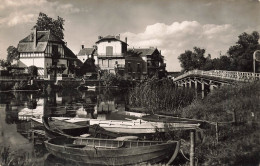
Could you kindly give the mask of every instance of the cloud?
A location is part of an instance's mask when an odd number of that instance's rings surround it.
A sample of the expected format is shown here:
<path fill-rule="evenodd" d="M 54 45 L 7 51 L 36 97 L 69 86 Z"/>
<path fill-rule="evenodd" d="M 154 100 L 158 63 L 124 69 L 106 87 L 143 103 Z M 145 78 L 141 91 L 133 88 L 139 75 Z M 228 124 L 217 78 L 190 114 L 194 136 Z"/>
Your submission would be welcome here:
<path fill-rule="evenodd" d="M 147 26 L 144 32 L 135 34 L 136 33 L 126 32 L 120 35 L 128 38 L 128 42 L 130 46 L 138 48 L 139 47 L 149 48 L 150 47 L 156 47 L 160 50 L 165 57 L 166 62 L 168 71 L 177 71 L 181 70 L 181 68 L 178 60 L 178 56 L 186 50 L 192 50 L 194 46 L 205 48 L 207 52 L 211 54 L 213 58 L 218 57 L 220 52 L 225 53 L 230 46 L 235 44 L 236 38 L 239 34 L 237 30 L 231 25 L 227 24 L 222 25 L 210 24 L 201 24 L 196 21 L 185 21 L 181 22 L 174 22 L 170 25 L 162 23 L 158 23 L 151 25 Z"/>
<path fill-rule="evenodd" d="M 65 3 L 57 1 L 52 1 L 50 2 L 46 0 L 3 0 L 0 5 L 0 27 L 10 27 L 15 26 L 22 23 L 27 23 L 36 22 L 37 17 L 40 11 L 52 16 L 57 16 L 61 14 L 62 14 L 62 16 L 81 12 L 85 12 L 88 10 L 78 8 L 73 5 L 69 3 Z"/>
<path fill-rule="evenodd" d="M 81 12 L 81 10 L 80 9 L 75 7 L 71 4 L 65 4 L 63 5 L 59 5 L 57 8 L 58 11 L 60 11 L 64 12 L 68 14 L 77 13 Z"/>

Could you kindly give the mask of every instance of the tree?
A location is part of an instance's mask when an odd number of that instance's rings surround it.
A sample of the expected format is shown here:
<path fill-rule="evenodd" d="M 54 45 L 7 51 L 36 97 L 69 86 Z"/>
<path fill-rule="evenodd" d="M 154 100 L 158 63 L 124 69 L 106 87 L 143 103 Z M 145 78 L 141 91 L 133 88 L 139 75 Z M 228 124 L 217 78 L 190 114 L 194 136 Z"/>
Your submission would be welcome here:
<path fill-rule="evenodd" d="M 7 49 L 7 62 L 12 63 L 14 59 L 17 60 L 19 59 L 19 53 L 17 48 L 13 46 L 9 46 Z"/>
<path fill-rule="evenodd" d="M 10 62 L 9 62 L 5 60 L 1 60 L 0 58 L 0 66 L 4 69 L 10 66 L 11 66 Z"/>
<path fill-rule="evenodd" d="M 231 66 L 233 70 L 248 72 L 252 72 L 253 70 L 253 53 L 258 49 L 260 49 L 260 46 L 258 41 L 259 39 L 259 33 L 255 31 L 250 34 L 248 34 L 245 32 L 238 36 L 238 40 L 236 43 L 236 45 L 230 47 L 227 53 L 229 54 L 231 58 L 231 62 L 230 66 Z"/>
<path fill-rule="evenodd" d="M 29 66 L 28 71 L 29 75 L 32 77 L 36 77 L 38 74 L 38 68 L 37 67 L 32 65 L 33 66 Z"/>
<path fill-rule="evenodd" d="M 64 24 L 65 20 L 62 18 L 58 16 L 57 20 L 53 19 L 54 18 L 49 17 L 44 13 L 40 12 L 35 26 L 33 27 L 36 28 L 38 29 L 36 30 L 49 30 L 55 35 L 61 39 L 63 40 L 64 38 L 64 32 L 63 34 L 64 28 Z"/>
<path fill-rule="evenodd" d="M 183 70 L 188 71 L 196 69 L 203 69 L 204 64 L 205 66 L 206 59 L 204 55 L 205 53 L 205 49 L 202 49 L 198 47 L 194 47 L 193 50 L 193 52 L 189 50 L 186 50 L 184 54 L 183 52 L 178 58 L 181 63 L 181 68 L 182 66 Z"/>
<path fill-rule="evenodd" d="M 230 68 L 231 60 L 228 56 L 220 56 L 222 57 L 213 59 L 213 69 L 220 70 L 233 70 Z"/>

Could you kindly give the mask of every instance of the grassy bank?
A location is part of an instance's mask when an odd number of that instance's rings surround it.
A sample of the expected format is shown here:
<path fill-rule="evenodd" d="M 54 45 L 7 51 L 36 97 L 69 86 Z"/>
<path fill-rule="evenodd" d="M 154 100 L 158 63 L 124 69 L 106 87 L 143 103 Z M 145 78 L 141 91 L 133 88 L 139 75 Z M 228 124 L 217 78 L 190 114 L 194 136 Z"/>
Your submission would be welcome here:
<path fill-rule="evenodd" d="M 192 118 L 216 122 L 219 124 L 219 142 L 216 141 L 215 125 L 204 129 L 204 137 L 202 142 L 197 145 L 196 150 L 196 156 L 201 166 L 202 165 L 249 165 L 247 166 L 258 165 L 260 162 L 260 98 L 260 82 L 255 83 L 245 84 L 239 84 L 235 86 L 231 86 L 223 87 L 211 93 L 203 100 L 198 99 L 194 101 L 188 106 L 178 111 L 182 117 Z"/>

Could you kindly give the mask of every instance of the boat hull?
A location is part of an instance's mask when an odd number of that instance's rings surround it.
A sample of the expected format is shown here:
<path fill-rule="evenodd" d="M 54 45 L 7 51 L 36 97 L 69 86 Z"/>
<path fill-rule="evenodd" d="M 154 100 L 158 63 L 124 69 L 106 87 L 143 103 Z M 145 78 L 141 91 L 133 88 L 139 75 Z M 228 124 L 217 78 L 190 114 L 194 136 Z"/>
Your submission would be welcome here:
<path fill-rule="evenodd" d="M 149 164 L 155 163 L 170 157 L 174 154 L 176 155 L 179 149 L 179 142 L 176 141 L 172 142 L 168 142 L 147 146 L 142 146 L 125 148 L 105 149 L 100 149 L 92 147 L 85 148 L 81 148 L 67 147 L 63 145 L 57 145 L 53 144 L 49 141 L 45 141 L 45 145 L 49 152 L 57 157 L 69 160 L 88 164 L 107 165 L 129 165 L 141 163 L 151 163 Z M 139 144 L 143 143 L 140 140 Z"/>
<path fill-rule="evenodd" d="M 181 129 L 193 129 L 199 126 L 199 124 L 194 124 L 178 123 L 174 123 L 154 122 L 150 122 L 138 119 L 139 120 L 120 121 L 122 120 L 104 120 L 90 119 L 90 125 L 94 125 L 94 124 L 98 125 L 108 131 L 116 133 L 122 133 L 137 134 L 141 134 L 145 133 L 150 134 L 158 132 L 165 132 L 170 130 Z"/>

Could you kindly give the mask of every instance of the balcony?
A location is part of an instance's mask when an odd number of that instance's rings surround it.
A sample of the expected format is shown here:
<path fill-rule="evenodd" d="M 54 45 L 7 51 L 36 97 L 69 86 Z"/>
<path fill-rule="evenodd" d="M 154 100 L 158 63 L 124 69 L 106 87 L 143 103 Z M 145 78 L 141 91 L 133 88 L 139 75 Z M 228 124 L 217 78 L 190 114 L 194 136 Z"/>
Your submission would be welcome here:
<path fill-rule="evenodd" d="M 124 53 L 120 53 L 118 54 L 114 54 L 110 55 L 104 54 L 98 54 L 98 58 L 124 58 L 125 54 Z"/>

